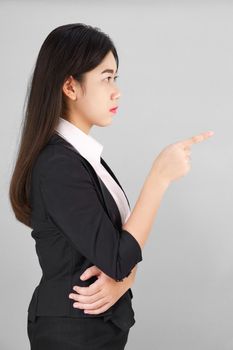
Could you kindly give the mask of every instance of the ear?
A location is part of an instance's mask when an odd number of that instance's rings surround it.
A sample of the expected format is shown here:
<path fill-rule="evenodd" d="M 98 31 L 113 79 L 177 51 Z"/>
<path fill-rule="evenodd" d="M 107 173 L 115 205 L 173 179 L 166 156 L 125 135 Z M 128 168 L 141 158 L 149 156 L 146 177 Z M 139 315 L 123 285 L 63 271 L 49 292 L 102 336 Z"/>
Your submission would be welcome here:
<path fill-rule="evenodd" d="M 76 101 L 78 97 L 78 92 L 79 86 L 78 88 L 78 83 L 71 75 L 64 83 L 62 88 L 63 92 L 67 98 L 73 100 L 71 101 Z"/>

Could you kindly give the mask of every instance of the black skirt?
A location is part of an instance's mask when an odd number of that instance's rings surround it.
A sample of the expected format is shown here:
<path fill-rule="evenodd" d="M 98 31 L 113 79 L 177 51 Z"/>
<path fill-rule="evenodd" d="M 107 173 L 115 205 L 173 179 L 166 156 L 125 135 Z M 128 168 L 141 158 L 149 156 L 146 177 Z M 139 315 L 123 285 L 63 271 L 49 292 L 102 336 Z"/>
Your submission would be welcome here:
<path fill-rule="evenodd" d="M 27 320 L 27 332 L 31 347 L 30 350 L 124 350 L 127 342 L 129 331 L 130 329 L 124 331 L 118 327 L 110 320 L 105 322 L 103 317 L 77 318 L 67 317 L 37 316 L 35 321 Z"/>

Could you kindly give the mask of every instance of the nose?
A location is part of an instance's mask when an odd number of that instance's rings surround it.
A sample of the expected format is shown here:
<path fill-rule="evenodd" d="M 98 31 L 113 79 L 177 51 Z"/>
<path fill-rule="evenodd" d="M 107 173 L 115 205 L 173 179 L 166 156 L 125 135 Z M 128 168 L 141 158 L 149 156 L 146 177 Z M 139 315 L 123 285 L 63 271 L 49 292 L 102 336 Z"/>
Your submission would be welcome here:
<path fill-rule="evenodd" d="M 116 92 L 113 92 L 112 97 L 114 99 L 118 99 L 121 95 L 121 93 L 119 89 L 118 88 L 114 91 Z"/>

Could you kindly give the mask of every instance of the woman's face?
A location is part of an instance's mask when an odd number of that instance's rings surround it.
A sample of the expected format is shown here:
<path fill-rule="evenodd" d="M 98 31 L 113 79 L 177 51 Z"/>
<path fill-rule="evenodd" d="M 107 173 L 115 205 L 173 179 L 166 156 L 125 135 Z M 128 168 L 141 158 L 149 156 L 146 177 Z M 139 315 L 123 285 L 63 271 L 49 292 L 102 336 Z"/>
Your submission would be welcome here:
<path fill-rule="evenodd" d="M 68 93 L 69 114 L 66 118 L 84 131 L 84 132 L 88 133 L 93 125 L 102 126 L 107 126 L 112 122 L 112 118 L 116 115 L 109 110 L 117 106 L 120 93 L 115 80 L 117 68 L 115 58 L 111 51 L 110 51 L 96 68 L 86 73 L 84 79 L 85 91 L 83 91 L 79 83 L 71 77 L 71 79 L 64 84 L 63 92 L 65 88 L 66 96 Z M 112 70 L 112 72 L 106 71 L 104 70 Z"/>

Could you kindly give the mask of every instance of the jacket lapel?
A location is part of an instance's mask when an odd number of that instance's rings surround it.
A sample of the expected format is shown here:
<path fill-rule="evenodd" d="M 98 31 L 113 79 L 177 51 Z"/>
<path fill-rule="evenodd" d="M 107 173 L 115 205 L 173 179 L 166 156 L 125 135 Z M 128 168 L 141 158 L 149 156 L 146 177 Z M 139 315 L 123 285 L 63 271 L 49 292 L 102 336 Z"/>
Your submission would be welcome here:
<path fill-rule="evenodd" d="M 102 157 L 100 157 L 101 159 L 101 163 L 110 174 L 114 179 L 120 187 L 122 190 L 125 196 L 128 203 L 130 209 L 131 209 L 129 201 L 127 196 L 122 187 L 117 178 L 113 172 L 107 164 Z"/>
<path fill-rule="evenodd" d="M 102 202 L 108 215 L 113 223 L 114 224 L 115 224 L 118 229 L 120 229 L 122 225 L 121 216 L 117 205 L 114 199 L 106 186 L 99 176 L 97 174 L 95 170 L 86 158 L 85 158 L 79 153 L 82 162 L 86 168 L 89 171 L 90 177 L 91 175 L 93 179 L 95 184 L 97 184 L 97 188 L 101 193 Z"/>
<path fill-rule="evenodd" d="M 96 188 L 97 192 L 102 203 L 109 217 L 115 226 L 120 230 L 122 226 L 121 216 L 117 205 L 115 201 L 110 192 L 96 172 L 92 165 L 89 163 L 87 159 L 82 156 L 74 146 L 57 134 L 53 134 L 48 143 L 51 144 L 61 144 L 75 152 L 80 158 L 83 164 L 89 173 L 92 178 Z M 123 190 L 119 182 L 114 174 L 104 160 L 101 157 L 101 163 L 110 174 L 115 180 L 121 188 Z M 127 200 L 128 202 L 128 198 L 126 196 Z"/>

